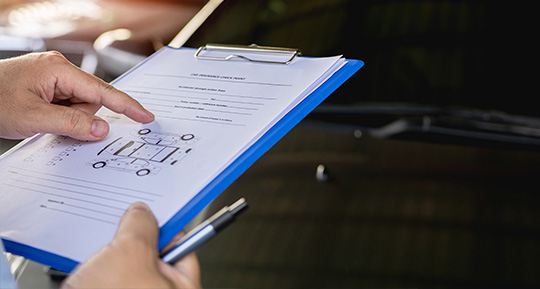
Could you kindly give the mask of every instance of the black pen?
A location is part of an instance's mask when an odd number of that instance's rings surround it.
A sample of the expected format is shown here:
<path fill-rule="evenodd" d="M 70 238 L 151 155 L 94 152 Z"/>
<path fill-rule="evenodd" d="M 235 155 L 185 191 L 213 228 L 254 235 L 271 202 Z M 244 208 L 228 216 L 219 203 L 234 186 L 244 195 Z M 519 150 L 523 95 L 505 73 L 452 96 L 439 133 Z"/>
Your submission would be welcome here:
<path fill-rule="evenodd" d="M 208 219 L 193 229 L 175 244 L 173 249 L 170 250 L 161 255 L 161 259 L 166 263 L 173 264 L 189 253 L 193 251 L 201 245 L 205 243 L 234 221 L 236 216 L 241 212 L 247 208 L 247 203 L 243 197 L 230 206 L 226 206 Z"/>

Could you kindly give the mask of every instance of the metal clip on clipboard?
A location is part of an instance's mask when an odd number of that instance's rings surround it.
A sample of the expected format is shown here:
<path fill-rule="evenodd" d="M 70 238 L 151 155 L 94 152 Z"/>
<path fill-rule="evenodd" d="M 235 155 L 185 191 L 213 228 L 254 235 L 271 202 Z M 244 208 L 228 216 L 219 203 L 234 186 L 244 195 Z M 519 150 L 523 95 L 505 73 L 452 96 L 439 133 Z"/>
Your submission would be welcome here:
<path fill-rule="evenodd" d="M 290 48 L 273 47 L 263 46 L 259 46 L 255 44 L 252 44 L 248 46 L 238 45 L 210 44 L 206 44 L 206 45 L 199 47 L 194 56 L 199 59 L 214 60 L 229 60 L 237 58 L 252 62 L 276 64 L 290 64 L 294 58 L 301 55 L 300 49 Z M 257 53 L 266 53 L 285 56 L 287 60 L 283 61 L 268 60 L 256 59 L 239 54 L 237 54 L 242 52 Z M 210 51 L 230 51 L 233 53 L 223 57 L 207 56 L 203 54 Z"/>

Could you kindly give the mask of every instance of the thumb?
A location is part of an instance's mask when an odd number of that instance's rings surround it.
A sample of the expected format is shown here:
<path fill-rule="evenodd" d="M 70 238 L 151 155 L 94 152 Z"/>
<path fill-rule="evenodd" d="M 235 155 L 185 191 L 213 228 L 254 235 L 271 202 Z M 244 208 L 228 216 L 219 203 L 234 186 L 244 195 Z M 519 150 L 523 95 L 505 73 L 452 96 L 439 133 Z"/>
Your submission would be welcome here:
<path fill-rule="evenodd" d="M 157 249 L 158 229 L 156 219 L 147 206 L 142 203 L 135 203 L 128 208 L 121 219 L 115 236 L 110 245 L 103 248 L 96 254 L 76 268 L 64 283 L 62 288 L 167 288 L 166 280 L 159 274 L 157 258 L 158 254 Z"/>
<path fill-rule="evenodd" d="M 64 135 L 81 140 L 97 140 L 102 139 L 109 133 L 109 126 L 106 121 L 94 115 L 82 110 L 60 105 L 52 104 L 48 104 L 43 107 L 40 115 L 42 119 L 37 119 L 35 131 L 53 133 L 53 134 Z"/>
<path fill-rule="evenodd" d="M 121 245 L 130 244 L 148 246 L 153 249 L 152 254 L 157 254 L 157 245 L 159 233 L 157 222 L 149 207 L 143 203 L 138 202 L 131 205 L 124 214 L 119 224 L 116 235 L 112 242 L 123 244 Z"/>

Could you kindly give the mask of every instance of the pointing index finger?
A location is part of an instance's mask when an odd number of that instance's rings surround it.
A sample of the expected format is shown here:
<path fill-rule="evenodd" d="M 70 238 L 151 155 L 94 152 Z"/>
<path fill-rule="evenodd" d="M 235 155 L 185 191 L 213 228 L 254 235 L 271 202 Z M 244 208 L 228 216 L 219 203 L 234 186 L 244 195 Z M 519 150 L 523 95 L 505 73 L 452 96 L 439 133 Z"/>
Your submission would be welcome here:
<path fill-rule="evenodd" d="M 111 85 L 104 82 L 100 85 L 101 89 L 101 104 L 106 107 L 115 112 L 123 114 L 134 120 L 142 123 L 146 123 L 150 122 L 154 120 L 154 116 L 151 112 L 147 110 L 137 101 L 125 93 L 115 88 Z"/>
<path fill-rule="evenodd" d="M 115 88 L 111 85 L 100 79 L 92 75 L 87 73 L 66 61 L 62 64 L 68 64 L 69 69 L 65 69 L 65 65 L 59 67 L 56 79 L 56 93 L 63 98 L 68 98 L 73 97 L 86 102 L 102 105 L 115 112 L 123 114 L 137 122 L 146 123 L 150 122 L 154 120 L 154 115 L 143 107 L 140 103 L 125 93 Z"/>

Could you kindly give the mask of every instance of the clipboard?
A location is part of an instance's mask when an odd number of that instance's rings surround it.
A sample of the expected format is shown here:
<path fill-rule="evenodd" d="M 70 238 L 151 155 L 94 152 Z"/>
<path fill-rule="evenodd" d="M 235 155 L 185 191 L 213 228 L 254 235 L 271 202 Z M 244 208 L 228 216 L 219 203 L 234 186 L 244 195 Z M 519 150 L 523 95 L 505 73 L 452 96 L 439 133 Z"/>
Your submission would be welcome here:
<path fill-rule="evenodd" d="M 240 156 L 219 175 L 215 178 L 194 198 L 160 229 L 159 249 L 163 247 L 202 210 L 216 198 L 254 163 L 331 94 L 360 69 L 364 64 L 362 60 L 347 59 L 347 63 L 326 81 L 289 112 L 254 144 Z M 195 50 L 194 57 L 204 61 L 210 60 L 219 61 L 231 61 L 238 59 L 249 62 L 264 63 L 272 65 L 288 65 L 297 57 L 303 57 L 300 50 L 296 48 L 289 48 L 261 46 L 255 44 L 247 45 L 207 44 Z M 285 56 L 285 61 L 268 61 L 260 59 L 255 59 L 243 56 L 241 52 L 270 53 Z M 204 56 L 204 51 L 217 50 L 231 52 L 227 57 L 212 57 Z"/>
<path fill-rule="evenodd" d="M 364 65 L 363 61 L 347 59 L 345 64 L 303 100 L 287 113 L 254 143 L 213 179 L 171 218 L 160 228 L 160 235 L 158 246 L 161 249 L 202 210 L 217 197 L 233 182 L 240 176 L 258 159 L 313 110 L 325 99 Z M 178 48 L 193 50 L 193 56 L 201 61 L 231 61 L 260 62 L 270 65 L 291 65 L 295 57 L 303 57 L 298 49 L 254 46 L 235 46 L 210 44 L 197 49 L 187 48 Z M 76 261 L 26 245 L 4 239 L 6 250 L 14 254 L 23 256 L 61 271 L 70 272 L 78 265 Z M 245 57 L 243 53 L 268 53 L 277 55 L 286 58 L 282 61 L 269 61 Z M 205 58 L 205 52 L 216 50 L 230 52 L 231 57 L 225 57 L 221 59 Z M 156 53 L 111 83 L 114 84 L 118 81 L 154 57 Z"/>

